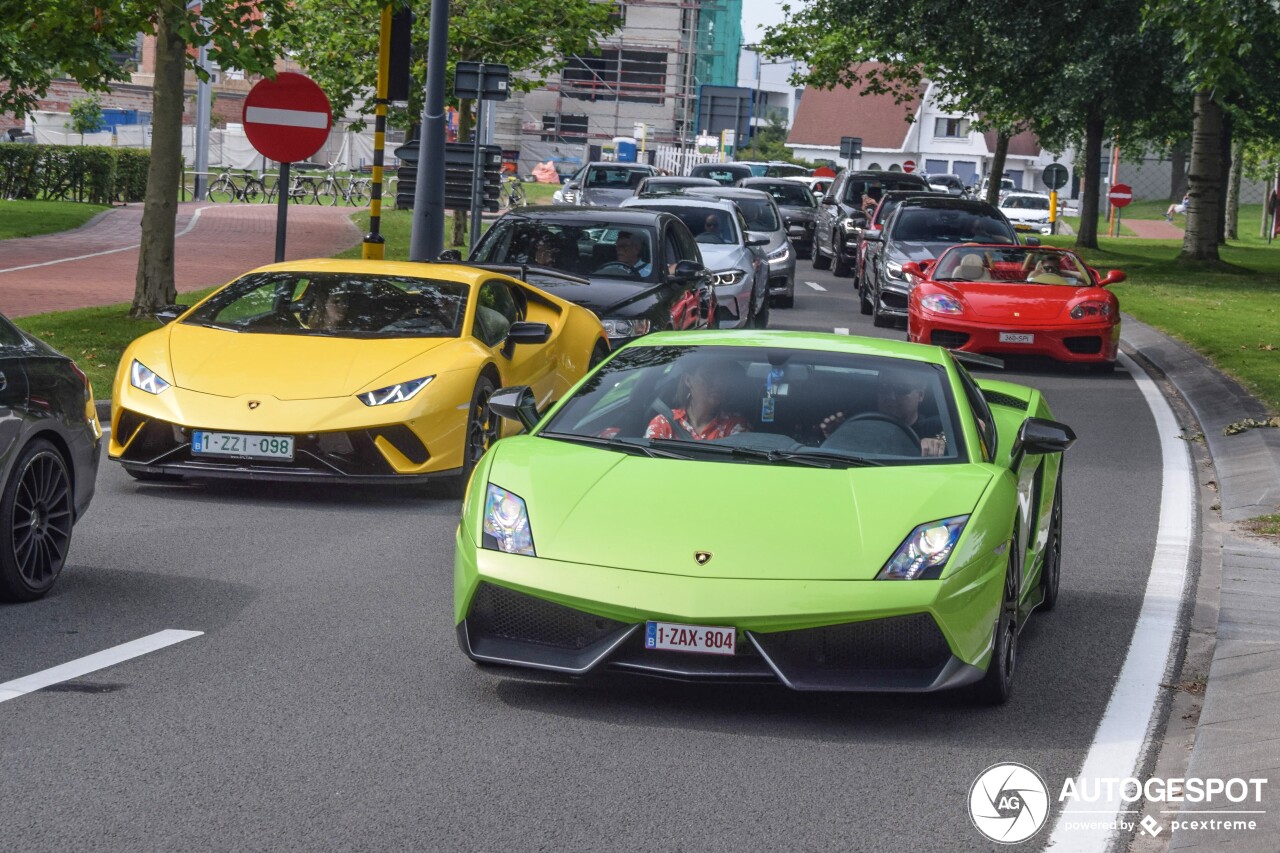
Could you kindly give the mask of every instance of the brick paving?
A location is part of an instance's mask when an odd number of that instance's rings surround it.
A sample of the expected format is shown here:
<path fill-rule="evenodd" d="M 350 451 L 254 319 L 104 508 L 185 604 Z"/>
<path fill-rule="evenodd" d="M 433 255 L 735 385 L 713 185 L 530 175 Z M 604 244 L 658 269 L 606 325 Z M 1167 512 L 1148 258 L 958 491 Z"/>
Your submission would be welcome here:
<path fill-rule="evenodd" d="M 110 210 L 76 230 L 36 237 L 0 241 L 0 312 L 12 317 L 131 301 L 135 286 L 143 205 L 133 204 Z M 185 292 L 227 282 L 244 271 L 274 261 L 276 206 L 270 205 L 188 203 L 180 203 L 176 226 L 175 273 L 178 292 Z M 350 218 L 355 208 L 300 205 L 289 207 L 286 260 L 329 256 L 359 243 L 362 236 Z"/>
<path fill-rule="evenodd" d="M 1132 230 L 1136 237 L 1151 239 L 1172 239 L 1181 240 L 1184 236 L 1184 229 L 1178 225 L 1162 219 L 1154 220 L 1122 219 L 1122 224 Z"/>

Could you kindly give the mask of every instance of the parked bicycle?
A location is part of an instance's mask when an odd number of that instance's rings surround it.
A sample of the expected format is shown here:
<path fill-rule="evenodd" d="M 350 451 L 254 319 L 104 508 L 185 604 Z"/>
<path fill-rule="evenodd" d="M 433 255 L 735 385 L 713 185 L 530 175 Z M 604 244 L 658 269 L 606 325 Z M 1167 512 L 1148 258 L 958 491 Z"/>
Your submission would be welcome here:
<path fill-rule="evenodd" d="M 343 202 L 349 205 L 362 206 L 369 201 L 371 183 L 369 179 L 350 176 L 345 179 L 337 176 L 337 163 L 329 163 L 324 177 L 317 185 L 316 197 L 317 203 L 333 206 Z"/>
<path fill-rule="evenodd" d="M 319 182 L 316 177 L 299 172 L 291 175 L 288 193 L 289 204 L 313 204 L 318 202 L 317 193 Z M 278 197 L 279 185 L 278 175 L 275 182 L 267 191 L 264 199 L 265 203 L 275 203 Z"/>
<path fill-rule="evenodd" d="M 262 177 L 253 175 L 246 170 L 242 170 L 242 175 L 238 176 L 233 175 L 230 169 L 224 169 L 210 184 L 207 191 L 207 196 L 210 201 L 222 203 L 236 201 L 251 203 L 261 201 L 267 194 L 267 189 Z"/>
<path fill-rule="evenodd" d="M 499 193 L 499 208 L 508 208 L 523 207 L 528 203 L 522 181 L 515 174 L 507 174 L 503 178 Z"/>

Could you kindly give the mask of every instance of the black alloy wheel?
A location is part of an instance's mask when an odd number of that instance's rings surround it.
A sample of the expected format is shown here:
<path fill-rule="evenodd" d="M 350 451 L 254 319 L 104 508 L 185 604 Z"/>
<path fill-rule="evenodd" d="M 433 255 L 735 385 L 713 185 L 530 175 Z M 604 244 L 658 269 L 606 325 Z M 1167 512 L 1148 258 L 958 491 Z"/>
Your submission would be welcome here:
<path fill-rule="evenodd" d="M 1040 607 L 1044 612 L 1053 610 L 1058 600 L 1061 574 L 1062 536 L 1062 501 L 1063 489 L 1062 472 L 1060 466 L 1057 484 L 1055 490 L 1041 576 L 1042 600 Z"/>
<path fill-rule="evenodd" d="M 993 632 L 993 650 L 986 674 L 974 687 L 976 699 L 983 705 L 1003 705 L 1012 695 L 1014 677 L 1016 670 L 1018 634 L 1017 614 L 1018 588 L 1021 564 L 1018 552 L 1019 533 L 1016 524 L 1009 545 L 1010 551 L 1000 611 Z"/>
<path fill-rule="evenodd" d="M 873 314 L 873 306 L 871 301 L 868 296 L 868 289 L 865 282 L 860 282 L 858 289 L 859 301 L 859 309 L 861 314 L 865 316 Z"/>
<path fill-rule="evenodd" d="M 838 277 L 850 277 L 853 273 L 853 262 L 845 257 L 839 246 L 833 246 L 834 263 L 833 268 L 833 274 Z"/>
<path fill-rule="evenodd" d="M 878 292 L 873 292 L 870 298 L 872 319 L 874 327 L 885 328 L 893 326 L 895 321 L 893 317 L 887 314 L 882 311 Z"/>
<path fill-rule="evenodd" d="M 468 415 L 462 467 L 456 479 L 455 490 L 459 495 L 463 493 L 476 465 L 487 450 L 498 439 L 500 419 L 490 411 L 488 403 L 497 387 L 487 375 L 481 375 L 475 387 Z"/>
<path fill-rule="evenodd" d="M 811 257 L 812 267 L 816 270 L 826 270 L 830 268 L 832 260 L 823 253 L 815 236 Z"/>
<path fill-rule="evenodd" d="M 37 599 L 49 591 L 63 568 L 71 541 L 73 522 L 73 500 L 71 480 L 65 461 L 53 445 L 42 439 L 37 439 L 27 446 L 18 458 L 0 501 L 0 532 L 4 537 L 0 552 L 0 599 L 11 601 L 29 601 Z"/>

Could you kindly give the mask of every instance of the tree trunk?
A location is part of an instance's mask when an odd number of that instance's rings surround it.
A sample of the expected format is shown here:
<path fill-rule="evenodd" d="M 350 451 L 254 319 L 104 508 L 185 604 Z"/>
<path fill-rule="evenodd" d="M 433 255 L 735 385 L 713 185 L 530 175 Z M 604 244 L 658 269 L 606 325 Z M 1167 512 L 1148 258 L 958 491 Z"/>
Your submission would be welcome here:
<path fill-rule="evenodd" d="M 989 176 L 988 190 L 986 200 L 989 204 L 998 205 L 1000 189 L 1004 172 L 1010 138 L 1009 133 L 1002 129 L 997 132 L 996 148 L 993 155 Z"/>
<path fill-rule="evenodd" d="M 1184 141 L 1178 143 L 1172 148 L 1170 161 L 1171 165 L 1171 179 L 1169 199 L 1171 203 L 1180 202 L 1187 190 L 1187 170 L 1188 144 Z"/>
<path fill-rule="evenodd" d="M 184 89 L 185 43 L 178 28 L 184 19 L 183 4 L 171 1 L 160 4 L 156 28 L 156 48 L 152 119 L 152 141 L 141 231 L 141 241 L 134 296 L 129 316 L 136 318 L 149 317 L 157 310 L 176 301 L 174 274 L 174 251 L 178 190 L 182 166 L 181 128 L 184 105 Z"/>
<path fill-rule="evenodd" d="M 1238 229 L 1240 194 L 1242 175 L 1242 164 L 1244 149 L 1244 143 L 1238 139 L 1233 142 L 1231 163 L 1229 176 L 1224 237 L 1229 240 L 1238 239 Z"/>
<path fill-rule="evenodd" d="M 1220 174 L 1224 177 L 1229 176 L 1231 169 L 1233 145 L 1233 121 L 1232 116 L 1224 111 L 1223 116 L 1223 133 L 1220 142 L 1220 155 L 1221 159 Z M 1219 194 L 1220 200 L 1217 235 L 1219 245 L 1226 245 L 1226 235 L 1229 189 L 1230 180 L 1224 180 L 1220 182 Z"/>
<path fill-rule="evenodd" d="M 1084 179 L 1079 202 L 1080 220 L 1075 247 L 1083 249 L 1098 249 L 1099 194 L 1101 179 L 1101 156 L 1105 126 L 1105 120 L 1091 109 L 1085 123 L 1084 168 Z"/>
<path fill-rule="evenodd" d="M 1183 248 L 1178 258 L 1184 260 L 1219 260 L 1218 248 L 1221 174 L 1221 142 L 1223 130 L 1223 115 L 1221 107 L 1213 99 L 1211 90 L 1198 90 L 1194 96 L 1193 128 L 1189 180 L 1190 199 L 1187 214 Z"/>
<path fill-rule="evenodd" d="M 465 258 L 466 254 L 468 224 L 468 210 L 454 210 L 453 214 L 452 245 L 460 247 Z M 459 105 L 458 142 L 465 143 L 470 142 L 472 130 L 472 100 L 462 100 Z"/>

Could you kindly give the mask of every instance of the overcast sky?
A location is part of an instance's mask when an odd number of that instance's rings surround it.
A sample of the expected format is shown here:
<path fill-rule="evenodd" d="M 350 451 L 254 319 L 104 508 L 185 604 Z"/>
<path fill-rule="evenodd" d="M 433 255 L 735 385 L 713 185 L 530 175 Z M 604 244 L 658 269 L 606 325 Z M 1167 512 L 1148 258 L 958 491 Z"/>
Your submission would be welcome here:
<path fill-rule="evenodd" d="M 742 22 L 743 40 L 747 43 L 754 43 L 763 36 L 763 27 L 775 25 L 782 22 L 784 17 L 780 2 L 773 0 L 744 0 Z M 803 4 L 802 0 L 790 0 L 791 5 L 799 7 Z"/>

